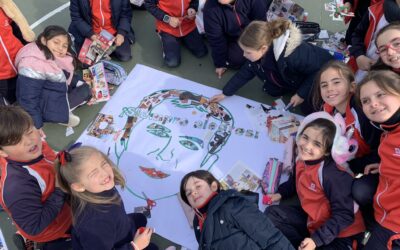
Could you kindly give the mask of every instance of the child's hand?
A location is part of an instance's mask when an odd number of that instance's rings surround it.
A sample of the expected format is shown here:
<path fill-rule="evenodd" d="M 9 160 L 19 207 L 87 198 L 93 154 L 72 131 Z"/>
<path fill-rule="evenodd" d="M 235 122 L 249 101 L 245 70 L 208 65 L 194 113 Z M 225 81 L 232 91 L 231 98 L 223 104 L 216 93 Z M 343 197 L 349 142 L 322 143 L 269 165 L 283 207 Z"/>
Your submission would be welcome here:
<path fill-rule="evenodd" d="M 374 164 L 370 164 L 365 167 L 364 172 L 365 175 L 370 174 L 377 174 L 379 171 L 379 163 L 372 163 Z"/>
<path fill-rule="evenodd" d="M 219 79 L 221 79 L 222 75 L 224 74 L 227 69 L 228 68 L 222 67 L 220 68 L 216 68 L 216 70 L 215 71 Z"/>
<path fill-rule="evenodd" d="M 216 95 L 210 98 L 209 103 L 217 103 L 221 101 L 227 97 L 225 95 L 221 93 L 221 94 Z"/>
<path fill-rule="evenodd" d="M 98 39 L 98 35 L 96 34 L 93 35 L 89 38 L 93 41 L 97 41 Z"/>
<path fill-rule="evenodd" d="M 196 11 L 192 8 L 190 8 L 187 10 L 188 18 L 189 19 L 194 19 L 196 15 Z"/>
<path fill-rule="evenodd" d="M 277 193 L 273 193 L 275 194 L 268 194 L 268 195 L 271 199 L 271 201 L 272 203 L 280 201 L 282 197 L 281 194 Z"/>
<path fill-rule="evenodd" d="M 118 47 L 122 45 L 124 41 L 124 36 L 120 34 L 117 34 L 114 43 L 115 41 L 115 45 Z"/>
<path fill-rule="evenodd" d="M 134 239 L 131 243 L 133 243 L 132 245 L 135 250 L 141 250 L 145 248 L 149 245 L 152 233 L 153 233 L 153 230 L 150 228 L 144 228 L 144 230 L 141 228 L 139 228 L 136 232 Z"/>
<path fill-rule="evenodd" d="M 181 20 L 179 18 L 175 17 L 170 17 L 169 25 L 174 28 L 176 28 L 181 24 Z"/>
<path fill-rule="evenodd" d="M 310 238 L 305 238 L 301 243 L 298 249 L 301 250 L 312 250 L 316 249 L 316 245 L 314 241 Z"/>
<path fill-rule="evenodd" d="M 356 58 L 356 60 L 357 64 L 359 69 L 366 71 L 370 70 L 370 68 L 375 62 L 375 61 L 366 56 L 362 55 Z"/>
<path fill-rule="evenodd" d="M 352 7 L 352 6 L 350 2 L 346 2 L 344 5 L 344 13 L 348 13 Z"/>
<path fill-rule="evenodd" d="M 297 94 L 296 94 L 292 96 L 290 101 L 288 105 L 289 106 L 291 106 L 295 107 L 301 104 L 302 102 L 303 104 L 304 99 L 302 98 Z"/>

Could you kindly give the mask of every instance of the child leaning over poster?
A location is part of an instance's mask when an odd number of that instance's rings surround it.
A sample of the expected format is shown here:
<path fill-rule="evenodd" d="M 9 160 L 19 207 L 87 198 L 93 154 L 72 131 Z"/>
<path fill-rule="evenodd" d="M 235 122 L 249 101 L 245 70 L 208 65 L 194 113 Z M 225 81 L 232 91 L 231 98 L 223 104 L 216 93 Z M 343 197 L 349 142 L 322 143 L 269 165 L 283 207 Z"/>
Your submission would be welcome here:
<path fill-rule="evenodd" d="M 300 30 L 288 20 L 278 19 L 270 22 L 256 21 L 251 22 L 244 30 L 238 41 L 239 45 L 244 52 L 244 56 L 248 60 L 241 68 L 228 82 L 224 87 L 222 93 L 211 98 L 210 102 L 218 102 L 222 100 L 227 96 L 231 96 L 252 79 L 256 76 L 263 82 L 263 91 L 272 96 L 281 96 L 284 94 L 295 92 L 290 101 L 290 105 L 295 106 L 302 104 L 303 113 L 307 114 L 313 111 L 311 107 L 311 90 L 315 75 L 323 64 L 332 59 L 328 51 L 318 47 L 302 41 L 302 36 Z"/>
<path fill-rule="evenodd" d="M 180 195 L 183 201 L 194 209 L 196 213 L 194 220 L 194 227 L 196 238 L 199 244 L 199 249 L 228 249 L 233 250 L 238 249 L 264 249 L 277 250 L 294 249 L 290 243 L 262 212 L 257 208 L 258 200 L 251 196 L 246 196 L 234 190 L 220 191 L 220 183 L 210 172 L 203 170 L 198 170 L 189 173 L 184 176 L 180 185 Z"/>
<path fill-rule="evenodd" d="M 69 205 L 65 202 L 66 196 L 58 187 L 55 180 L 55 173 L 53 165 L 56 155 L 46 142 L 41 140 L 40 133 L 34 126 L 32 119 L 22 108 L 13 106 L 4 106 L 0 108 L 0 178 L 0 204 L 12 219 L 17 228 L 19 233 L 25 238 L 37 242 L 47 242 L 62 238 L 69 237 L 68 232 L 71 226 L 71 215 Z M 70 245 L 67 241 L 64 245 Z"/>
<path fill-rule="evenodd" d="M 125 181 L 122 175 L 107 156 L 95 148 L 86 146 L 80 147 L 80 143 L 72 145 L 69 151 L 64 150 L 58 153 L 55 164 L 57 175 L 57 179 L 62 190 L 71 196 L 71 204 L 73 217 L 72 244 L 74 250 L 85 249 L 132 249 L 136 250 L 147 249 L 158 249 L 155 245 L 149 244 L 153 229 L 147 228 L 140 228 L 145 226 L 147 222 L 146 217 L 142 214 L 135 213 L 131 214 L 126 214 L 123 202 L 115 186 L 119 185 L 123 188 L 125 185 Z"/>
<path fill-rule="evenodd" d="M 361 237 L 365 229 L 361 214 L 354 202 L 351 194 L 352 176 L 334 161 L 340 162 L 354 156 L 356 148 L 356 141 L 348 141 L 342 132 L 341 127 L 335 120 L 342 118 L 338 115 L 334 119 L 327 112 L 316 112 L 306 117 L 301 124 L 296 137 L 298 156 L 294 170 L 288 181 L 280 185 L 277 193 L 270 195 L 273 202 L 293 196 L 297 193 L 302 207 L 283 205 L 276 205 L 267 208 L 266 213 L 273 223 L 291 242 L 295 247 L 301 250 L 316 249 L 352 249 L 353 241 Z"/>

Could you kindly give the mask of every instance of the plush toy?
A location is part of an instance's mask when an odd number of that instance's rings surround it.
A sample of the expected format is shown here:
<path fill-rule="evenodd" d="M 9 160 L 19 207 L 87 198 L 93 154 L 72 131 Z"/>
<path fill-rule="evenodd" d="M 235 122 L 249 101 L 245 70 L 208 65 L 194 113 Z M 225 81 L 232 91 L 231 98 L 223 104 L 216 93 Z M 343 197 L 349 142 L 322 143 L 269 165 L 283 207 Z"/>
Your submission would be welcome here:
<path fill-rule="evenodd" d="M 23 37 L 25 41 L 29 42 L 33 42 L 35 39 L 35 34 L 31 29 L 26 19 L 21 12 L 14 2 L 11 0 L 0 0 L 0 8 L 2 8 L 5 14 L 10 18 L 17 24 L 21 31 Z"/>
<path fill-rule="evenodd" d="M 347 161 L 353 159 L 358 149 L 358 144 L 356 140 L 351 138 L 354 130 L 350 130 L 346 132 L 346 127 L 345 122 L 343 118 L 340 114 L 336 114 L 333 118 L 330 114 L 322 111 L 313 113 L 304 118 L 298 130 L 299 131 L 303 131 L 304 127 L 309 123 L 314 120 L 318 118 L 322 118 L 330 121 L 335 124 L 336 130 L 332 147 L 331 152 L 332 157 L 336 163 L 344 167 L 346 171 L 351 172 L 351 171 L 348 167 Z M 296 143 L 299 139 L 299 133 L 296 137 Z"/>

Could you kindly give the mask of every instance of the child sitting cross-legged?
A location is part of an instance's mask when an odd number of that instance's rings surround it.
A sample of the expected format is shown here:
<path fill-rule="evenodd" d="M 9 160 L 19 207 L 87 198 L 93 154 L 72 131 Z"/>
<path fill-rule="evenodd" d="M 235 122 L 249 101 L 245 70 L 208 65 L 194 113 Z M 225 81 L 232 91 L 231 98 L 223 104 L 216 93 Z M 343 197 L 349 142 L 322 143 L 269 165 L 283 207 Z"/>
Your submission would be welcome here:
<path fill-rule="evenodd" d="M 46 142 L 41 140 L 40 133 L 35 127 L 31 118 L 22 108 L 13 106 L 2 106 L 0 112 L 0 203 L 15 224 L 20 235 L 27 239 L 37 242 L 48 242 L 63 238 L 69 238 L 69 230 L 71 226 L 71 217 L 70 208 L 66 201 L 66 196 L 57 186 L 55 179 L 55 171 L 53 166 L 53 162 L 56 158 L 54 151 L 50 148 Z M 65 242 L 65 246 L 71 243 Z"/>
<path fill-rule="evenodd" d="M 310 249 L 351 249 L 355 239 L 359 239 L 365 229 L 361 213 L 357 210 L 351 194 L 352 176 L 343 169 L 335 162 L 354 155 L 356 147 L 353 141 L 346 142 L 346 137 L 342 135 L 341 128 L 327 112 L 317 112 L 306 117 L 300 125 L 296 139 L 298 156 L 294 170 L 288 181 L 280 185 L 277 193 L 271 195 L 272 201 L 277 201 L 283 198 L 289 197 L 297 193 L 302 207 L 283 205 L 276 205 L 269 207 L 266 211 L 268 216 L 275 225 L 292 243 L 295 247 L 301 250 Z M 341 117 L 336 115 L 335 119 Z"/>
<path fill-rule="evenodd" d="M 149 228 L 138 229 L 145 226 L 147 222 L 146 217 L 142 214 L 136 213 L 130 214 L 126 214 L 123 201 L 114 185 L 124 187 L 125 181 L 122 175 L 106 155 L 94 148 L 86 146 L 80 147 L 77 145 L 69 151 L 61 151 L 58 155 L 58 159 L 55 164 L 56 168 L 57 176 L 61 189 L 71 195 L 71 204 L 74 222 L 72 232 L 72 245 L 74 250 L 85 249 L 107 250 L 112 249 L 132 249 L 136 250 L 147 249 L 158 249 L 155 245 L 149 244 L 153 230 Z"/>

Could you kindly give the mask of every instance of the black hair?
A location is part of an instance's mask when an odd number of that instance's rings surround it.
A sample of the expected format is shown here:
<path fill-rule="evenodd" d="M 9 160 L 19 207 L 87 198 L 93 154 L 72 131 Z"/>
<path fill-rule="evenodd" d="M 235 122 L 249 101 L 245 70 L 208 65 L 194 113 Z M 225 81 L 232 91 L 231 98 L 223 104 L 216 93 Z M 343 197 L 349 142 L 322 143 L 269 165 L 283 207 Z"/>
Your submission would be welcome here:
<path fill-rule="evenodd" d="M 318 118 L 305 125 L 305 126 L 301 132 L 300 135 L 301 136 L 307 128 L 313 127 L 314 128 L 319 128 L 322 130 L 323 138 L 323 146 L 325 150 L 325 153 L 331 154 L 331 151 L 336 132 L 336 128 L 335 124 L 331 121 L 323 118 Z"/>
<path fill-rule="evenodd" d="M 77 64 L 75 57 L 75 53 L 72 47 L 73 43 L 70 35 L 69 34 L 63 27 L 55 25 L 51 25 L 46 27 L 42 33 L 40 33 L 36 41 L 36 44 L 40 50 L 44 53 L 46 59 L 49 60 L 49 59 L 54 60 L 54 56 L 45 44 L 42 43 L 42 39 L 46 40 L 46 41 L 50 40 L 55 37 L 61 35 L 66 36 L 68 40 L 68 47 L 67 52 L 74 58 L 73 64 L 75 68 Z"/>
<path fill-rule="evenodd" d="M 182 180 L 180 186 L 180 195 L 183 201 L 190 206 L 191 206 L 186 196 L 186 192 L 185 188 L 189 178 L 194 177 L 205 181 L 210 185 L 214 182 L 218 183 L 217 184 L 217 192 L 219 192 L 221 188 L 221 186 L 219 182 L 209 171 L 203 170 L 195 170 L 197 171 L 193 171 L 185 175 Z"/>

